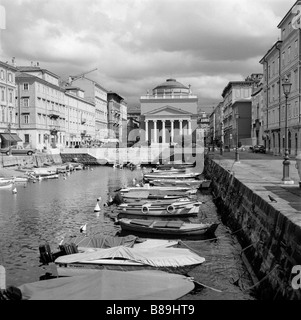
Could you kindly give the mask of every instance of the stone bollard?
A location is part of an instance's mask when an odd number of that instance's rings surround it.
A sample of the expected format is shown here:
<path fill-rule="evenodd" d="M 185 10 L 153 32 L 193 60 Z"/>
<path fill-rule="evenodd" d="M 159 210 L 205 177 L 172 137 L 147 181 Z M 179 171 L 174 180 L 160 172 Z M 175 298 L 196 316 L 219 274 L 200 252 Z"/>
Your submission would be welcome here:
<path fill-rule="evenodd" d="M 295 166 L 298 171 L 299 177 L 299 186 L 301 189 L 301 153 L 299 153 L 296 157 L 296 159 L 295 157 L 296 162 Z"/>

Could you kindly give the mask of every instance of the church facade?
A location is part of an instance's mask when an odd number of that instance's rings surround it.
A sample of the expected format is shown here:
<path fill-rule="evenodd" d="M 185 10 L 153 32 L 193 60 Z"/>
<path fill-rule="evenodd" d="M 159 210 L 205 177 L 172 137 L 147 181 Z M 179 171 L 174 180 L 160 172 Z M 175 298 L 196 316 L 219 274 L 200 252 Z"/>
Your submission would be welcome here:
<path fill-rule="evenodd" d="M 172 144 L 180 141 L 183 136 L 191 136 L 197 127 L 197 115 L 198 97 L 192 94 L 191 86 L 185 86 L 174 79 L 167 79 L 165 82 L 155 87 L 150 94 L 148 91 L 146 96 L 140 96 L 141 114 L 141 127 L 144 131 L 144 140 L 149 142 L 150 145 L 163 144 Z"/>

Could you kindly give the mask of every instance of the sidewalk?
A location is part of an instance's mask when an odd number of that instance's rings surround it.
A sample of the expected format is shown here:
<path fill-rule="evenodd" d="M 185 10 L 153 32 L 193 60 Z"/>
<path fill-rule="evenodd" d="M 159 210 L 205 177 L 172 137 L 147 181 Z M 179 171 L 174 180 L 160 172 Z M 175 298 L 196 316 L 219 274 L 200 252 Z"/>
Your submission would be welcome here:
<path fill-rule="evenodd" d="M 290 177 L 294 182 L 292 185 L 283 183 L 282 179 L 283 173 L 283 158 L 278 156 L 273 157 L 271 156 L 266 159 L 240 159 L 239 163 L 235 161 L 229 153 L 225 155 L 221 155 L 217 152 L 213 153 L 211 151 L 210 157 L 218 164 L 233 173 L 235 177 L 255 192 L 259 194 L 263 199 L 269 202 L 279 210 L 286 214 L 298 213 L 298 218 L 296 217 L 301 226 L 301 189 L 299 185 L 300 178 L 297 170 L 295 167 L 296 160 L 290 158 Z M 272 202 L 267 195 L 271 195 L 277 202 Z"/>

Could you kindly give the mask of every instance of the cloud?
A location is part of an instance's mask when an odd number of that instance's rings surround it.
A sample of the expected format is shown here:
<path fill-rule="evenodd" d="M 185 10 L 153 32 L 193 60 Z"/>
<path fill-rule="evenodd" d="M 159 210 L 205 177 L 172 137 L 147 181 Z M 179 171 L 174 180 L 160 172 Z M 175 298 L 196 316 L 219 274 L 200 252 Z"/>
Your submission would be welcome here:
<path fill-rule="evenodd" d="M 63 77 L 98 68 L 97 72 L 88 75 L 104 87 L 120 94 L 131 104 L 139 104 L 140 96 L 171 76 L 186 85 L 191 84 L 201 103 L 220 101 L 222 91 L 229 81 L 243 79 L 251 73 L 263 72 L 259 61 L 280 35 L 277 25 L 296 1 L 282 0 L 206 0 L 37 0 L 0 0 L 6 11 L 6 29 L 1 31 L 3 61 L 15 56 L 18 64 L 28 64 L 32 61 L 39 61 L 42 66 Z"/>

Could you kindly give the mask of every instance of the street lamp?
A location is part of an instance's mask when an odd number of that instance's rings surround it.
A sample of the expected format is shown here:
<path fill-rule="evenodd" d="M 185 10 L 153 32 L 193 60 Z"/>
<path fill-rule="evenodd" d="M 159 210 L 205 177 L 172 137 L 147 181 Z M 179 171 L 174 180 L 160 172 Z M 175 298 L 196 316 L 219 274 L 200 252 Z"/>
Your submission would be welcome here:
<path fill-rule="evenodd" d="M 238 111 L 236 114 L 235 112 L 236 124 L 236 147 L 235 158 L 235 162 L 239 162 L 239 158 L 238 145 L 238 122 L 239 116 Z"/>
<path fill-rule="evenodd" d="M 10 135 L 11 131 L 11 123 L 8 123 L 7 130 L 9 137 L 8 143 L 9 155 L 13 154 L 11 152 L 11 139 L 10 141 L 11 137 L 11 133 Z"/>
<path fill-rule="evenodd" d="M 283 176 L 282 180 L 285 184 L 289 184 L 293 183 L 289 176 L 289 168 L 290 164 L 288 146 L 288 135 L 287 133 L 288 129 L 288 125 L 287 112 L 288 114 L 287 108 L 287 104 L 288 96 L 290 93 L 292 84 L 289 81 L 288 77 L 287 77 L 283 79 L 283 81 L 282 85 L 285 98 L 285 149 L 283 165 Z"/>
<path fill-rule="evenodd" d="M 223 155 L 223 123 L 222 121 L 220 125 L 221 127 L 221 132 L 220 147 L 220 155 Z"/>

